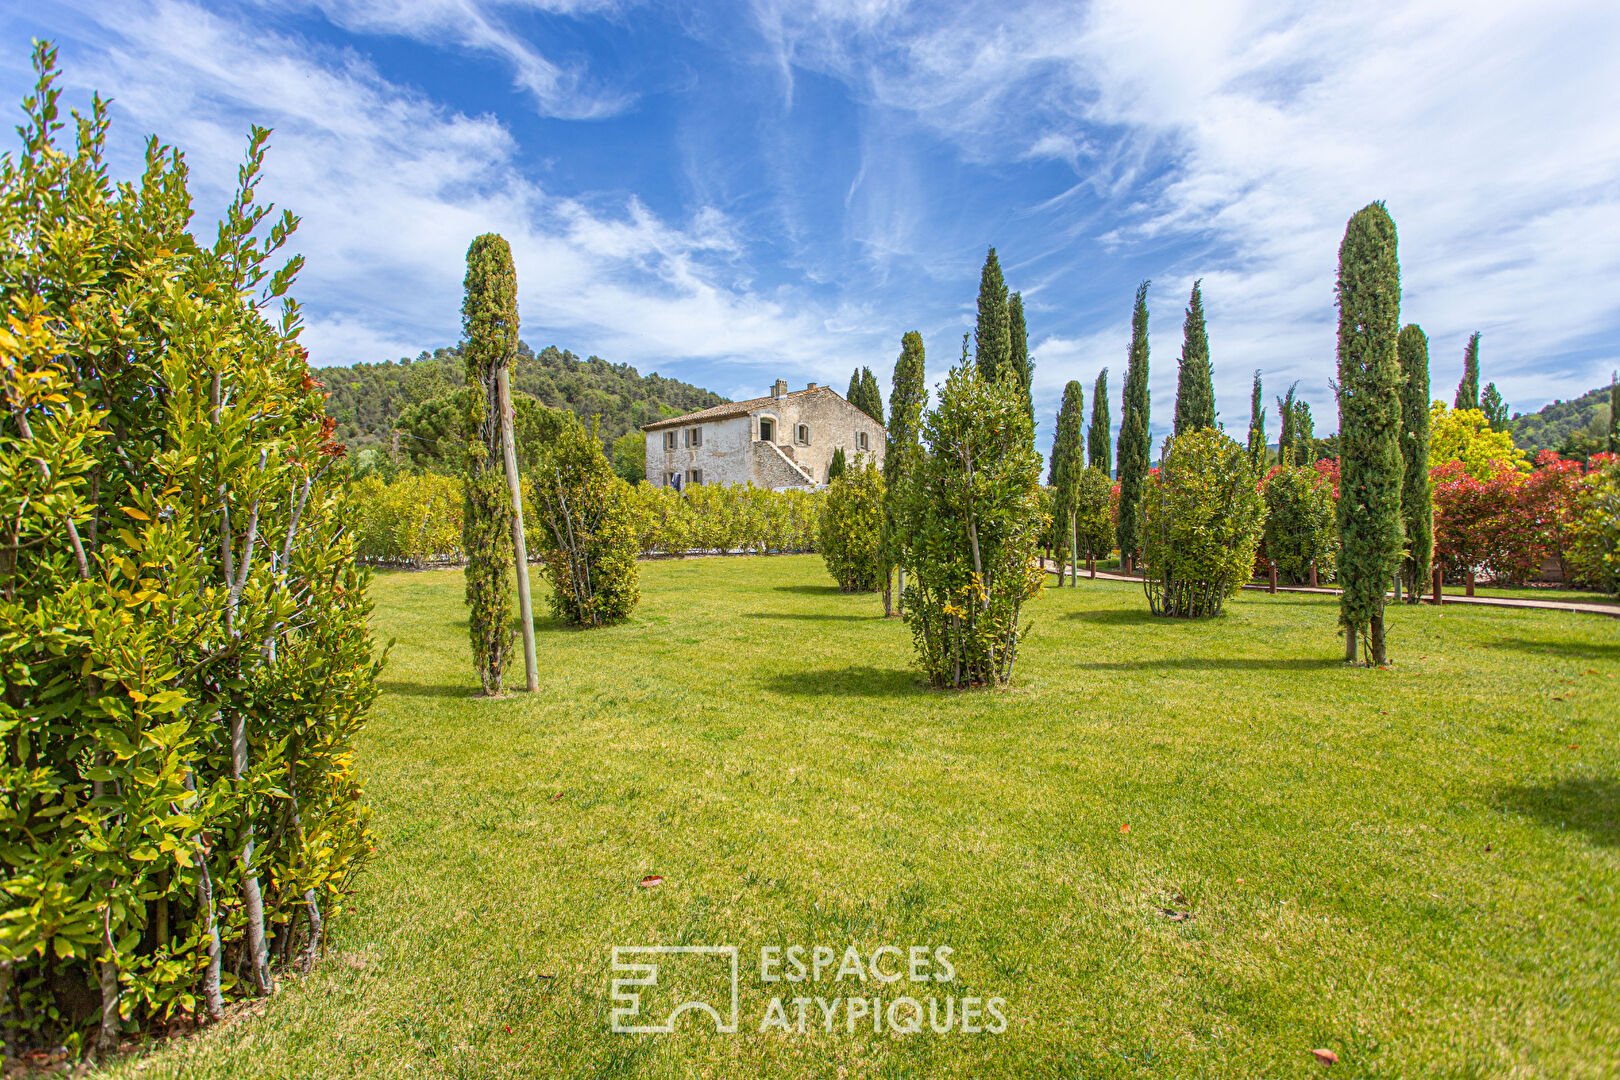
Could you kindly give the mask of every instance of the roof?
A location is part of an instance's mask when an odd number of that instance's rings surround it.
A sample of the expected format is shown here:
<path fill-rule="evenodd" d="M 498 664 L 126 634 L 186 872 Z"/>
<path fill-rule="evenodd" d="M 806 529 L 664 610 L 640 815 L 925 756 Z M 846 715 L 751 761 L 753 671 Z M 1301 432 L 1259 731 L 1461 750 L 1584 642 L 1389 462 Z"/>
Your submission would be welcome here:
<path fill-rule="evenodd" d="M 835 390 L 826 385 L 787 393 L 781 398 L 766 396 L 740 401 L 726 403 L 680 416 L 667 418 L 642 426 L 641 431 L 651 431 L 670 427 L 747 415 L 756 410 L 768 407 L 778 401 L 823 392 L 830 392 L 844 400 Z"/>

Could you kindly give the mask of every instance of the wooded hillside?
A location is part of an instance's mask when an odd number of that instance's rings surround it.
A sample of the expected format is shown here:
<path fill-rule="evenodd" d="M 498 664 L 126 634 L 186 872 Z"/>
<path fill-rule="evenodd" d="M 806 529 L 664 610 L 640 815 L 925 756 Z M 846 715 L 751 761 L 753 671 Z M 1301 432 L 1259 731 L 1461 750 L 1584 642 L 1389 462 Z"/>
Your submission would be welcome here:
<path fill-rule="evenodd" d="M 600 417 L 600 435 L 606 443 L 642 424 L 723 403 L 729 399 L 687 383 L 655 374 L 643 376 L 629 364 L 611 364 L 595 356 L 583 359 L 551 345 L 536 353 L 525 343 L 519 343 L 520 355 L 510 371 L 513 389 L 551 407 L 572 411 L 584 420 Z M 451 392 L 463 384 L 463 365 L 459 346 L 422 352 L 417 358 L 323 369 L 315 373 L 330 393 L 326 411 L 337 422 L 336 437 L 354 450 L 387 445 L 393 427 L 406 408 Z"/>
<path fill-rule="evenodd" d="M 1533 455 L 1543 447 L 1558 450 L 1568 456 L 1580 456 L 1603 449 L 1609 423 L 1610 403 L 1610 387 L 1604 386 L 1590 391 L 1575 399 L 1553 402 L 1535 413 L 1515 415 L 1510 423 L 1516 445 Z"/>

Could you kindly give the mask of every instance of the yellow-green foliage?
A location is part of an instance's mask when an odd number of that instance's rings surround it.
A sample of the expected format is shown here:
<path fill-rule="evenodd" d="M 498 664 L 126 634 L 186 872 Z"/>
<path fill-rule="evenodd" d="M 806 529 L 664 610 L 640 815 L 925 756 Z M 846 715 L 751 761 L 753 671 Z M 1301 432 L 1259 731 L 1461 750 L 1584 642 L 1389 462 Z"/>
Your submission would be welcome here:
<path fill-rule="evenodd" d="M 554 614 L 582 627 L 598 627 L 624 619 L 639 600 L 636 539 L 629 486 L 615 474 L 594 431 L 588 432 L 570 415 L 559 433 L 545 449 L 529 479 L 533 521 L 529 533 L 535 546 L 544 552 L 553 589 L 550 604 Z"/>
<path fill-rule="evenodd" d="M 260 230 L 268 211 L 253 198 L 268 132 L 254 129 L 237 196 L 209 249 L 185 231 L 192 212 L 179 156 L 152 142 L 141 183 L 114 186 L 102 160 L 108 113 L 98 98 L 76 129 L 76 145 L 59 147 L 52 50 L 37 47 L 38 91 L 25 105 L 22 152 L 0 164 L 0 280 L 5 328 L 0 334 L 0 672 L 6 691 L 0 698 L 0 993 L 9 1035 L 77 1048 L 92 1030 L 100 1044 L 177 1014 L 219 1014 L 224 998 L 268 990 L 275 964 L 319 956 L 323 923 L 339 908 L 349 874 L 371 848 L 353 760 L 356 737 L 377 689 L 365 573 L 356 559 L 350 513 L 323 424 L 323 396 L 298 342 L 298 308 L 285 296 L 300 260 L 273 272 L 268 263 L 297 225 L 291 214 Z"/>
<path fill-rule="evenodd" d="M 375 564 L 419 568 L 430 565 L 459 562 L 462 557 L 463 515 L 462 480 L 458 477 L 428 473 L 401 476 L 390 484 L 371 476 L 354 483 L 351 500 L 356 509 L 356 552 L 363 559 Z"/>
<path fill-rule="evenodd" d="M 1568 560 L 1581 579 L 1609 593 L 1620 595 L 1620 459 L 1611 458 L 1600 468 L 1595 470 L 1585 478 L 1577 503 L 1575 520 L 1570 529 L 1571 538 Z"/>
<path fill-rule="evenodd" d="M 688 488 L 683 492 L 642 484 L 631 489 L 632 526 L 640 552 L 645 556 L 727 552 L 772 553 L 816 551 L 823 492 L 797 490 L 773 491 L 748 485 L 702 485 Z"/>
<path fill-rule="evenodd" d="M 883 477 L 871 458 L 861 458 L 829 486 L 822 509 L 820 528 L 821 553 L 828 570 L 844 592 L 876 591 L 882 583 L 883 569 L 880 557 L 882 537 L 884 489 Z"/>
<path fill-rule="evenodd" d="M 1144 497 L 1144 559 L 1148 567 L 1145 585 L 1154 614 L 1197 616 L 1219 613 L 1225 597 L 1236 591 L 1251 575 L 1265 520 L 1265 510 L 1245 447 L 1215 429 L 1207 428 L 1166 439 L 1161 468 L 1149 475 Z"/>
<path fill-rule="evenodd" d="M 1432 468 L 1453 460 L 1461 461 L 1470 476 L 1478 480 L 1486 480 L 1495 473 L 1494 462 L 1505 462 L 1522 472 L 1530 469 L 1530 463 L 1526 453 L 1515 445 L 1511 433 L 1492 429 L 1484 412 L 1477 409 L 1454 410 L 1438 400 L 1431 403 L 1428 465 Z"/>

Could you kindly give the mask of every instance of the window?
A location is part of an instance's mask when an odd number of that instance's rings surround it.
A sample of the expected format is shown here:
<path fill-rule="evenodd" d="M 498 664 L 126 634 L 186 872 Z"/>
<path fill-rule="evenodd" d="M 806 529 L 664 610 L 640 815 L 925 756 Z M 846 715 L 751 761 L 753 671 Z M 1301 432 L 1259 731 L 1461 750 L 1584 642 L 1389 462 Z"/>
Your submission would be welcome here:
<path fill-rule="evenodd" d="M 856 446 L 859 451 L 866 451 L 869 449 L 868 438 L 868 433 L 863 431 L 856 431 Z"/>
<path fill-rule="evenodd" d="M 690 448 L 697 448 L 702 446 L 702 427 L 693 427 L 685 429 L 684 434 L 684 444 Z"/>
<path fill-rule="evenodd" d="M 796 443 L 807 446 L 810 442 L 810 430 L 807 424 L 799 424 L 796 429 Z"/>
<path fill-rule="evenodd" d="M 664 448 L 666 452 L 675 450 L 678 446 L 678 433 L 674 430 L 669 430 L 664 433 Z"/>
<path fill-rule="evenodd" d="M 687 482 L 689 486 L 701 486 L 703 483 L 703 474 L 701 469 L 689 469 L 687 472 Z"/>
<path fill-rule="evenodd" d="M 761 417 L 759 421 L 759 437 L 760 441 L 774 442 L 774 420 L 767 417 Z"/>

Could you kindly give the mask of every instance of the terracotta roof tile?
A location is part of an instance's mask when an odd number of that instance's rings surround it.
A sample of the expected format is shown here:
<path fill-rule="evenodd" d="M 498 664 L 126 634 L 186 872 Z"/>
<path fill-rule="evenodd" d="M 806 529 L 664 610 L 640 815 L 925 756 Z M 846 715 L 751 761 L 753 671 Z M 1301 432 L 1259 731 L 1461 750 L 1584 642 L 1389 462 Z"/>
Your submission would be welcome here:
<path fill-rule="evenodd" d="M 669 427 L 746 415 L 756 409 L 765 407 L 775 401 L 823 392 L 837 393 L 831 387 L 821 386 L 814 388 L 790 392 L 782 399 L 766 396 L 718 405 L 680 416 L 667 418 L 642 426 L 641 431 L 652 431 Z"/>

